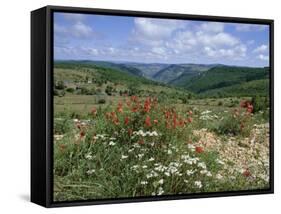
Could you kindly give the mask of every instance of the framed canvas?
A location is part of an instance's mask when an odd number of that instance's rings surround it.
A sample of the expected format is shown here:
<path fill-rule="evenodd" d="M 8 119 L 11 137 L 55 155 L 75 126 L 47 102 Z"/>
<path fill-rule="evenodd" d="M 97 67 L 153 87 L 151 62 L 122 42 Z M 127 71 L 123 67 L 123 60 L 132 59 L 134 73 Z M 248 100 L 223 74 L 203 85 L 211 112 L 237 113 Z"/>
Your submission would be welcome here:
<path fill-rule="evenodd" d="M 31 201 L 40 205 L 48 207 L 164 200 L 273 193 L 273 20 L 147 12 L 48 6 L 31 12 Z"/>

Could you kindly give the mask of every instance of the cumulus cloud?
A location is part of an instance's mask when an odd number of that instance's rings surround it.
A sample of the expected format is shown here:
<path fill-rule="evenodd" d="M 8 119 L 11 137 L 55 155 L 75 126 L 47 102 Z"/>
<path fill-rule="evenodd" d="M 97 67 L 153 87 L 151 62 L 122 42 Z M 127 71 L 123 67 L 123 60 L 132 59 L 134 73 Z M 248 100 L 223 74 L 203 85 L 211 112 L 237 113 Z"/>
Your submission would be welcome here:
<path fill-rule="evenodd" d="M 88 24 L 89 20 L 79 14 L 62 17 L 68 21 L 63 26 L 61 22 L 54 23 L 55 39 L 55 52 L 56 56 L 68 56 L 68 58 L 85 59 L 124 60 L 150 62 L 169 62 L 173 63 L 182 62 L 192 62 L 209 63 L 246 64 L 246 60 L 252 60 L 259 61 L 261 65 L 268 61 L 268 46 L 264 44 L 259 46 L 254 45 L 256 41 L 252 40 L 245 41 L 238 35 L 245 34 L 234 31 L 240 31 L 261 30 L 264 26 L 244 24 L 234 24 L 214 22 L 201 22 L 147 18 L 132 18 L 133 23 L 133 27 L 125 30 L 124 32 L 131 32 L 122 39 L 117 41 L 104 39 L 98 46 L 93 45 L 96 38 L 99 33 L 93 26 Z M 71 43 L 67 43 L 66 39 L 69 39 Z"/>
<path fill-rule="evenodd" d="M 69 26 L 62 26 L 58 24 L 55 24 L 54 27 L 55 34 L 58 36 L 79 38 L 81 39 L 86 38 L 90 38 L 93 36 L 95 36 L 95 32 L 94 31 L 91 27 L 87 25 L 82 22 L 76 22 Z"/>
<path fill-rule="evenodd" d="M 223 57 L 226 58 L 230 58 L 233 60 L 239 60 L 246 56 L 247 51 L 247 47 L 240 40 L 229 33 L 225 32 L 223 23 L 215 23 L 204 23 L 200 25 L 193 28 L 189 28 L 182 30 L 176 32 L 170 39 L 165 42 L 165 46 L 172 50 L 172 53 L 179 55 L 179 54 L 184 55 L 187 57 L 195 56 L 200 57 L 204 57 L 205 56 L 209 58 L 218 59 Z"/>
<path fill-rule="evenodd" d="M 256 47 L 253 51 L 253 53 L 266 53 L 268 50 L 268 46 L 264 44 L 263 44 L 260 46 Z"/>
<path fill-rule="evenodd" d="M 207 23 L 203 23 L 199 28 L 201 30 L 205 32 L 209 32 L 216 33 L 223 32 L 224 28 L 224 24 L 223 23 L 215 22 L 205 22 Z"/>
<path fill-rule="evenodd" d="M 269 61 L 269 56 L 261 54 L 260 54 L 256 57 L 259 59 L 263 61 Z"/>

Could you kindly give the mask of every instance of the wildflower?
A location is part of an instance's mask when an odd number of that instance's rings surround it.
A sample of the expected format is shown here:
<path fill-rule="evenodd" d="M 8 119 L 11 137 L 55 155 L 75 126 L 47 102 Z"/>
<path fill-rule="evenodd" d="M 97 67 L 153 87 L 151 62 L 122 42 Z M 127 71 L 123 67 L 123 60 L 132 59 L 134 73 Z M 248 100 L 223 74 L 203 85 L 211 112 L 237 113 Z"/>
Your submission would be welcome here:
<path fill-rule="evenodd" d="M 125 117 L 124 124 L 127 125 L 129 124 L 129 118 L 127 117 Z"/>
<path fill-rule="evenodd" d="M 149 98 L 148 97 L 145 101 L 144 108 L 144 110 L 147 114 L 150 110 L 151 108 L 151 99 Z"/>
<path fill-rule="evenodd" d="M 112 141 L 111 142 L 110 140 L 109 145 L 112 146 L 116 145 L 116 143 Z"/>
<path fill-rule="evenodd" d="M 130 149 L 127 151 L 130 153 L 134 151 L 134 148 Z"/>
<path fill-rule="evenodd" d="M 220 174 L 217 174 L 216 177 L 216 178 L 220 180 L 224 177 Z"/>
<path fill-rule="evenodd" d="M 131 101 L 136 102 L 138 101 L 138 97 L 134 95 L 132 96 L 131 97 Z"/>
<path fill-rule="evenodd" d="M 85 158 L 89 160 L 92 160 L 93 158 L 93 157 L 90 152 L 89 154 L 85 155 Z"/>
<path fill-rule="evenodd" d="M 193 170 L 187 170 L 186 173 L 189 177 L 191 175 L 194 174 L 195 171 Z"/>
<path fill-rule="evenodd" d="M 147 165 L 143 165 L 142 168 L 144 169 L 148 168 Z"/>
<path fill-rule="evenodd" d="M 141 183 L 140 181 L 141 185 L 145 185 L 149 183 L 146 181 L 141 181 Z"/>
<path fill-rule="evenodd" d="M 96 116 L 97 112 L 97 110 L 98 109 L 94 108 L 91 110 L 91 114 L 94 116 Z"/>
<path fill-rule="evenodd" d="M 92 174 L 96 171 L 94 169 L 91 169 L 86 172 L 89 176 L 90 175 Z"/>
<path fill-rule="evenodd" d="M 80 134 L 80 139 L 84 137 L 85 136 L 85 132 L 83 131 L 81 131 Z"/>
<path fill-rule="evenodd" d="M 133 133 L 133 130 L 129 128 L 128 130 L 128 134 L 130 137 Z"/>
<path fill-rule="evenodd" d="M 125 155 L 123 155 L 122 154 L 121 159 L 127 159 L 129 157 Z"/>
<path fill-rule="evenodd" d="M 243 176 L 247 177 L 251 176 L 251 174 L 249 170 L 247 169 L 242 173 L 243 175 Z"/>
<path fill-rule="evenodd" d="M 161 187 L 159 187 L 158 192 L 157 196 L 158 195 L 162 195 L 164 192 L 163 188 Z"/>
<path fill-rule="evenodd" d="M 151 157 L 148 161 L 150 162 L 155 160 L 155 159 Z"/>
<path fill-rule="evenodd" d="M 148 115 L 145 120 L 145 125 L 149 127 L 151 126 L 151 124 L 150 117 Z"/>
<path fill-rule="evenodd" d="M 64 151 L 65 150 L 67 146 L 64 144 L 60 144 L 59 147 L 61 151 Z"/>
<path fill-rule="evenodd" d="M 195 146 L 195 151 L 198 153 L 202 153 L 204 151 L 203 148 L 204 147 L 197 146 L 196 148 Z"/>
<path fill-rule="evenodd" d="M 158 182 L 158 184 L 162 185 L 164 183 L 164 179 L 160 179 Z"/>
<path fill-rule="evenodd" d="M 192 115 L 193 113 L 190 109 L 188 112 L 189 115 Z"/>
<path fill-rule="evenodd" d="M 192 123 L 193 119 L 190 117 L 187 119 L 189 123 Z"/>
<path fill-rule="evenodd" d="M 153 120 L 154 124 L 158 124 L 158 120 L 156 119 Z"/>
<path fill-rule="evenodd" d="M 155 131 L 154 130 L 151 134 L 153 135 L 151 136 L 158 136 L 158 133 Z"/>
<path fill-rule="evenodd" d="M 144 144 L 144 140 L 142 139 L 138 141 L 138 144 L 143 145 Z"/>
<path fill-rule="evenodd" d="M 205 163 L 203 162 L 199 162 L 198 164 L 198 168 L 199 167 L 203 169 L 206 169 L 207 167 Z"/>
<path fill-rule="evenodd" d="M 168 155 L 172 154 L 172 150 L 168 149 L 167 152 L 167 154 L 170 154 Z"/>
<path fill-rule="evenodd" d="M 200 181 L 195 181 L 194 183 L 198 188 L 202 188 L 202 182 Z"/>
<path fill-rule="evenodd" d="M 133 113 L 134 111 L 134 113 L 138 111 L 138 106 L 134 106 L 131 110 Z"/>
<path fill-rule="evenodd" d="M 113 122 L 114 122 L 115 125 L 119 125 L 119 119 L 117 118 L 115 118 Z"/>
<path fill-rule="evenodd" d="M 123 113 L 122 103 L 120 101 L 118 104 L 117 110 L 119 113 Z"/>
<path fill-rule="evenodd" d="M 146 175 L 147 179 L 154 177 L 157 177 L 158 175 L 158 173 L 153 171 L 150 172 L 150 173 Z"/>
<path fill-rule="evenodd" d="M 168 172 L 164 172 L 164 173 L 168 178 L 170 175 L 170 173 Z"/>

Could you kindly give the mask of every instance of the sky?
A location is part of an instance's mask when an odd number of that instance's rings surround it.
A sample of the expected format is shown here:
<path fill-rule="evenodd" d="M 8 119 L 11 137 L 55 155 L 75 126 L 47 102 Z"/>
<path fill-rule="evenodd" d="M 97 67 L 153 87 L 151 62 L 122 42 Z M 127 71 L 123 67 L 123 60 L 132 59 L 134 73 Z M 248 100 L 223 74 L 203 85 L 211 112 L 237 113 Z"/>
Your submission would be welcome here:
<path fill-rule="evenodd" d="M 137 17 L 115 16 L 56 12 L 54 15 L 54 56 L 55 60 L 95 60 L 150 63 L 164 63 L 175 64 L 179 63 L 220 64 L 257 67 L 269 66 L 269 25 L 264 25 L 201 21 L 147 18 Z"/>

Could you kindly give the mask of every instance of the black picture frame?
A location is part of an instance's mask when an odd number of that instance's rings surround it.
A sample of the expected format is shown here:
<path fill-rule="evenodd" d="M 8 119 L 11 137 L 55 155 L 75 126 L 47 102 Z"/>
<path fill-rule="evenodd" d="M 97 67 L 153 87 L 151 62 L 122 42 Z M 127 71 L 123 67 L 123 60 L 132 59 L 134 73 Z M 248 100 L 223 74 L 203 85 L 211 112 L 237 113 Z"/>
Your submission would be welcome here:
<path fill-rule="evenodd" d="M 137 11 L 115 10 L 56 6 L 47 6 L 31 12 L 31 202 L 47 207 L 55 207 L 85 205 L 121 203 L 184 199 L 249 195 L 274 193 L 274 21 L 267 19 L 256 19 L 233 17 L 228 17 L 164 13 Z M 53 78 L 52 72 L 53 68 L 53 12 L 61 12 L 91 14 L 114 15 L 122 16 L 147 17 L 194 20 L 211 21 L 259 24 L 264 24 L 269 25 L 270 29 L 270 111 L 270 188 L 263 190 L 253 190 L 225 192 L 205 193 L 164 196 L 138 197 L 133 198 L 105 199 L 98 200 L 76 201 L 54 202 L 52 198 L 53 188 L 53 136 L 52 132 L 53 128 L 53 96 L 52 92 Z"/>

